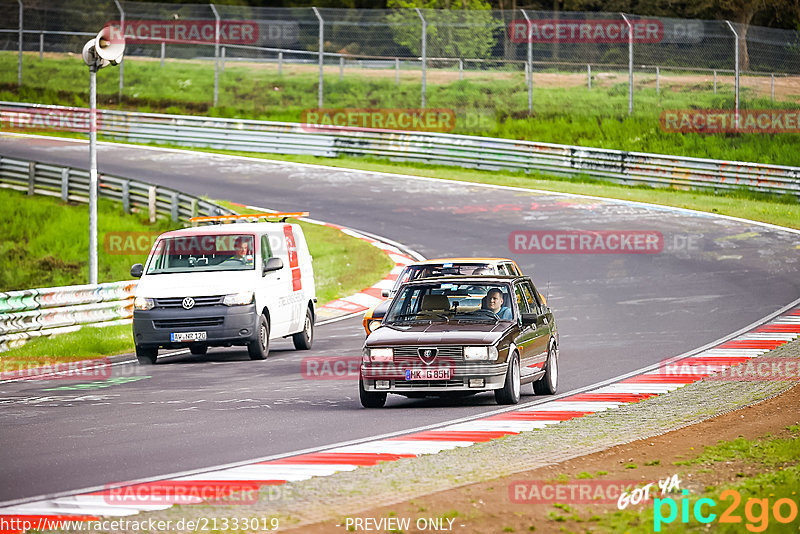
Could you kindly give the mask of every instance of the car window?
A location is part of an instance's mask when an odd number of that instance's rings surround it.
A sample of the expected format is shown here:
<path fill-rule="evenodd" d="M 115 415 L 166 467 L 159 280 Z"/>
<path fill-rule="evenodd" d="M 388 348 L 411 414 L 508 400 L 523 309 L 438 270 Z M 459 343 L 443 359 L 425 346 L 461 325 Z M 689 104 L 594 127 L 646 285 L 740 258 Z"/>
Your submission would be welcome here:
<path fill-rule="evenodd" d="M 163 238 L 158 241 L 147 267 L 147 274 L 183 273 L 201 271 L 254 270 L 254 235 L 229 234 L 217 235 L 192 235 Z"/>
<path fill-rule="evenodd" d="M 527 303 L 531 313 L 538 313 L 539 304 L 535 296 L 535 292 L 529 283 L 526 282 L 520 285 L 524 296 L 524 298 Z"/>
<path fill-rule="evenodd" d="M 407 285 L 399 291 L 386 315 L 385 323 L 421 320 L 437 322 L 480 320 L 512 320 L 514 315 L 511 297 L 511 289 L 507 284 L 489 283 L 478 283 L 471 281 L 467 283 L 434 283 L 411 286 Z M 499 292 L 499 298 L 495 297 L 495 302 L 490 302 L 490 298 Z M 499 309 L 492 311 L 491 304 L 497 304 Z"/>
<path fill-rule="evenodd" d="M 526 313 L 530 313 L 530 311 L 527 298 L 524 294 L 523 287 L 520 285 L 515 285 L 515 294 L 520 314 Z"/>

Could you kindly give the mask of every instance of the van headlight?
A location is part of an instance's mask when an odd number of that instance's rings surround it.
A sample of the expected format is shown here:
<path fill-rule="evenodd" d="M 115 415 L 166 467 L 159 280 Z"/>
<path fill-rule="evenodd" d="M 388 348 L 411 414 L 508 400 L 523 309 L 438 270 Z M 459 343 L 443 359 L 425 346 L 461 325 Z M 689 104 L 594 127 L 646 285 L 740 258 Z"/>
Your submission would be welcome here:
<path fill-rule="evenodd" d="M 254 291 L 247 291 L 234 294 L 225 295 L 223 299 L 223 304 L 227 306 L 247 305 L 253 302 L 254 298 Z"/>
<path fill-rule="evenodd" d="M 150 298 L 140 297 L 135 297 L 134 302 L 134 310 L 146 311 L 154 308 L 154 299 Z"/>
<path fill-rule="evenodd" d="M 464 359 L 468 361 L 485 360 L 496 360 L 498 357 L 498 351 L 496 346 L 469 346 L 464 348 Z"/>

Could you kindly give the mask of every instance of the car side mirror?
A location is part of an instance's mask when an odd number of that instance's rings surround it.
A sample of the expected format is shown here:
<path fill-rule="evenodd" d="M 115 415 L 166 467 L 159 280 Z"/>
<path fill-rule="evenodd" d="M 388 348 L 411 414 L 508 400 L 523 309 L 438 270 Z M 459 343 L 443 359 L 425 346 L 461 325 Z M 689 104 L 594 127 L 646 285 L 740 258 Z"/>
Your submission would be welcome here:
<path fill-rule="evenodd" d="M 279 270 L 283 268 L 283 262 L 280 258 L 276 257 L 270 257 L 267 261 L 263 266 L 262 272 L 262 276 L 266 275 L 267 273 Z"/>
<path fill-rule="evenodd" d="M 524 313 L 520 315 L 522 319 L 522 324 L 526 326 L 535 325 L 537 324 L 537 314 Z"/>
<path fill-rule="evenodd" d="M 135 277 L 136 278 L 140 278 L 143 274 L 143 264 L 139 263 L 138 263 L 136 264 L 135 264 L 131 267 L 130 272 L 131 276 Z"/>

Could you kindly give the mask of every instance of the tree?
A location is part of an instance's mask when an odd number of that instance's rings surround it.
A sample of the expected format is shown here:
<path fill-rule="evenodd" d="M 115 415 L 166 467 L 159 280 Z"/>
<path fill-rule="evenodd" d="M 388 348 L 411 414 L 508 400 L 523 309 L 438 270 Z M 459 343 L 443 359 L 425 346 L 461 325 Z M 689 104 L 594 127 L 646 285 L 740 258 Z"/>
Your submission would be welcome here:
<path fill-rule="evenodd" d="M 488 3 L 484 0 L 388 0 L 387 7 L 394 9 L 387 17 L 395 42 L 409 49 L 412 54 L 421 55 L 422 22 L 413 8 L 424 9 L 423 14 L 427 24 L 427 57 L 467 58 L 480 58 L 489 56 L 495 43 L 494 30 L 503 23 L 494 19 Z"/>

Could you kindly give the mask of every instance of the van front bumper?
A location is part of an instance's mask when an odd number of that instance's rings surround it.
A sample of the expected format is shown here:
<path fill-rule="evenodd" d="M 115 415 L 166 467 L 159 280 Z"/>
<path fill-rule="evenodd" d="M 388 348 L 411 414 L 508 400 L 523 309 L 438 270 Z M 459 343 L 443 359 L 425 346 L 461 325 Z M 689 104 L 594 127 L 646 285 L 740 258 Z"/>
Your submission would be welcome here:
<path fill-rule="evenodd" d="M 133 331 L 134 341 L 137 346 L 146 347 L 180 348 L 196 343 L 210 346 L 243 345 L 257 338 L 258 315 L 255 304 L 240 306 L 227 306 L 221 305 L 197 307 L 189 310 L 181 308 L 158 308 L 146 311 L 135 310 L 133 316 Z M 171 333 L 206 332 L 206 339 L 198 342 L 172 341 Z"/>

